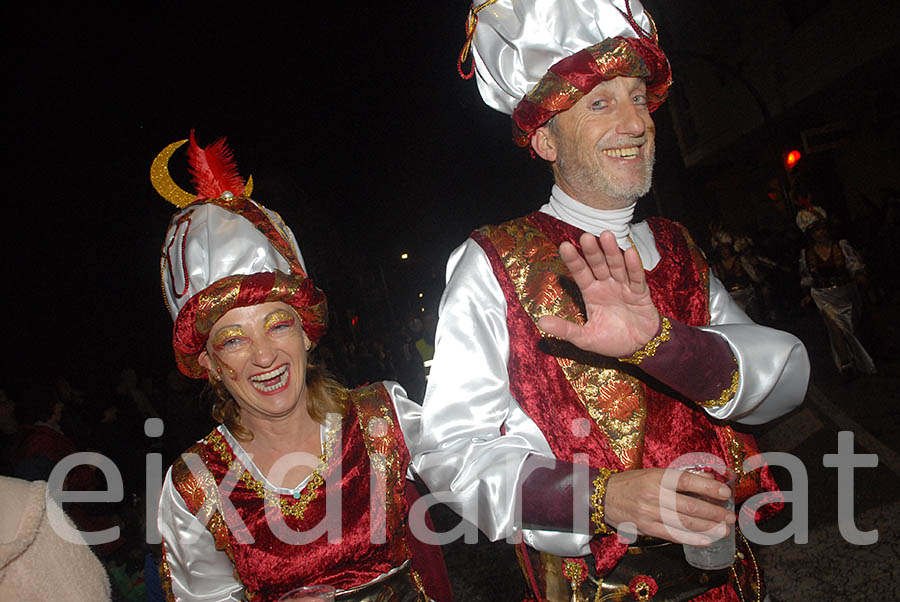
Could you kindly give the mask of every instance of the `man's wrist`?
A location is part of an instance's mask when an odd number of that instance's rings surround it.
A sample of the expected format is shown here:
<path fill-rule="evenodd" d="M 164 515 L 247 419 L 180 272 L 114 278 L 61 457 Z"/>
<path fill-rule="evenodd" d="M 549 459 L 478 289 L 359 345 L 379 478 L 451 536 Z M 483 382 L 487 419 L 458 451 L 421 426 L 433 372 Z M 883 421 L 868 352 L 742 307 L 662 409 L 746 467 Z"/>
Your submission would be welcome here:
<path fill-rule="evenodd" d="M 593 491 L 590 497 L 590 501 L 591 513 L 590 518 L 594 534 L 611 534 L 615 531 L 605 521 L 605 502 L 608 480 L 616 471 L 608 468 L 597 468 L 599 474 L 593 479 Z"/>
<path fill-rule="evenodd" d="M 648 341 L 643 347 L 627 358 L 619 358 L 619 361 L 635 365 L 639 365 L 646 359 L 654 356 L 657 352 L 660 345 L 670 340 L 671 331 L 671 322 L 664 316 L 660 315 L 660 324 L 655 336 Z"/>

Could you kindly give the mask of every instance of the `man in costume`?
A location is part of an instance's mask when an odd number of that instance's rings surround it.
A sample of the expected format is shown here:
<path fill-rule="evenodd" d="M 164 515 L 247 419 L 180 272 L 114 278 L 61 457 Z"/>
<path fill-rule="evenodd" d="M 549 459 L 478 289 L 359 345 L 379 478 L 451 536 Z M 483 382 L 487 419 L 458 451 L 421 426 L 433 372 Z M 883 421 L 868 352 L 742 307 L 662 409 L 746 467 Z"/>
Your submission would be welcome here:
<path fill-rule="evenodd" d="M 737 562 L 727 571 L 691 571 L 676 543 L 701 544 L 724 534 L 735 515 L 688 495 L 722 499 L 716 481 L 696 475 L 663 471 L 685 453 L 713 455 L 738 472 L 737 501 L 776 487 L 767 469 L 743 472 L 743 460 L 757 453 L 754 440 L 727 423 L 760 424 L 788 412 L 803 400 L 810 370 L 804 345 L 792 335 L 753 324 L 710 273 L 703 255 L 680 225 L 658 217 L 632 224 L 635 201 L 649 190 L 654 151 L 654 126 L 649 114 L 663 102 L 672 79 L 651 19 L 636 0 L 492 0 L 474 5 L 468 18 L 471 49 L 481 95 L 489 106 L 512 115 L 514 140 L 551 164 L 556 182 L 546 204 L 528 216 L 478 230 L 450 256 L 436 337 L 436 351 L 422 413 L 422 436 L 414 452 L 413 466 L 433 492 L 442 492 L 491 539 L 521 536 L 520 560 L 532 593 L 538 600 L 649 599 L 757 600 L 766 595 L 749 547 L 739 538 Z M 616 528 L 640 535 L 630 547 L 616 536 Z"/>

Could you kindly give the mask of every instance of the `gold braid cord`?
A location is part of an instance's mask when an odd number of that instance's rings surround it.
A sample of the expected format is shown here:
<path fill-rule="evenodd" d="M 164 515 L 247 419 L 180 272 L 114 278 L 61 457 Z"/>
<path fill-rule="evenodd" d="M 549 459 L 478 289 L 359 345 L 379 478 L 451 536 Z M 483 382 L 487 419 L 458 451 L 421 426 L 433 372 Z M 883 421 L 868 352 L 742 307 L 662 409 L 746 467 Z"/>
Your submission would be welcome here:
<path fill-rule="evenodd" d="M 594 479 L 593 484 L 594 489 L 590 498 L 591 514 L 590 518 L 595 527 L 594 534 L 610 534 L 614 531 L 604 522 L 604 502 L 606 491 L 607 483 L 611 475 L 616 472 L 614 469 L 602 468 L 598 468 L 600 474 Z"/>
<path fill-rule="evenodd" d="M 737 365 L 737 361 L 735 357 L 734 362 L 734 366 L 730 385 L 722 391 L 721 395 L 716 399 L 696 402 L 701 406 L 705 408 L 711 408 L 720 407 L 726 404 L 735 396 L 740 384 L 740 372 Z"/>
<path fill-rule="evenodd" d="M 621 362 L 638 365 L 646 359 L 655 355 L 660 345 L 670 340 L 671 328 L 671 323 L 665 316 L 661 316 L 661 330 L 660 334 L 653 338 L 629 358 L 618 358 Z"/>

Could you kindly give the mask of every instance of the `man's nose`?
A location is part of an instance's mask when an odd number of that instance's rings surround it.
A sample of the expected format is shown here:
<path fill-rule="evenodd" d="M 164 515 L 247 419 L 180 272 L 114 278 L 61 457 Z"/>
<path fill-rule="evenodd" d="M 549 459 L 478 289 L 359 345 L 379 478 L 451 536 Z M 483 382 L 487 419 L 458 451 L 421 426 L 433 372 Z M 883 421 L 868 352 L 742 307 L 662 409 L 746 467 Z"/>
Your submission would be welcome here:
<path fill-rule="evenodd" d="M 617 115 L 618 119 L 617 133 L 636 137 L 643 135 L 647 127 L 644 117 L 643 108 L 636 105 L 629 100 L 623 103 L 618 103 Z"/>

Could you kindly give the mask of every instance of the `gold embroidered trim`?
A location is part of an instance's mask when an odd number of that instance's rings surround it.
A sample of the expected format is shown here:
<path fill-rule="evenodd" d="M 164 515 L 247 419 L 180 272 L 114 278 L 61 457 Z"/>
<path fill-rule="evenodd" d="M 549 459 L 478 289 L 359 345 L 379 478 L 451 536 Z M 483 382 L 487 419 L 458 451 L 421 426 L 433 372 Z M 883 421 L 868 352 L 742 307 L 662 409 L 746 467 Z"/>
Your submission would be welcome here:
<path fill-rule="evenodd" d="M 643 434 L 647 413 L 647 405 L 643 385 L 634 377 L 621 371 L 614 361 L 597 362 L 597 358 L 578 354 L 574 355 L 562 349 L 553 349 L 549 353 L 554 356 L 567 380 L 596 427 L 593 431 L 605 440 L 624 468 L 639 468 L 642 464 Z M 496 249 L 523 308 L 534 321 L 545 315 L 554 315 L 582 324 L 586 321 L 578 303 L 562 283 L 571 277 L 551 240 L 526 218 L 515 220 L 501 226 L 487 228 L 481 231 Z"/>
<path fill-rule="evenodd" d="M 740 382 L 740 372 L 735 361 L 735 367 L 732 373 L 732 378 L 730 386 L 723 390 L 720 396 L 716 399 L 698 402 L 699 405 L 705 408 L 713 408 L 722 406 L 728 403 L 735 395 L 738 389 Z"/>
<path fill-rule="evenodd" d="M 670 340 L 671 328 L 671 323 L 665 316 L 661 316 L 661 321 L 662 329 L 659 335 L 647 342 L 642 348 L 637 351 L 629 358 L 619 358 L 620 362 L 638 365 L 647 358 L 652 357 L 657 353 L 658 348 L 661 344 Z"/>
<path fill-rule="evenodd" d="M 428 599 L 425 591 L 424 584 L 421 577 L 418 572 L 414 570 L 410 570 L 409 574 L 414 586 L 420 594 L 420 600 L 424 596 L 426 597 L 423 599 Z"/>
<path fill-rule="evenodd" d="M 319 464 L 313 472 L 302 493 L 298 499 L 294 500 L 284 497 L 288 494 L 279 494 L 266 488 L 262 482 L 256 480 L 252 475 L 233 455 L 221 434 L 216 431 L 209 437 L 208 441 L 214 449 L 228 465 L 228 469 L 240 473 L 240 477 L 246 487 L 255 493 L 268 504 L 279 507 L 284 516 L 290 516 L 302 520 L 309 504 L 318 496 L 318 492 L 324 483 L 321 473 L 333 453 L 334 442 L 340 430 L 340 422 L 336 422 L 332 427 L 327 430 L 325 440 L 323 444 L 323 453 L 319 458 Z"/>
<path fill-rule="evenodd" d="M 594 534 L 610 534 L 614 531 L 604 521 L 604 499 L 606 492 L 607 483 L 611 475 L 617 471 L 606 468 L 598 468 L 600 473 L 593 481 L 594 490 L 590 498 L 590 505 L 592 509 L 590 518 L 595 527 Z"/>

